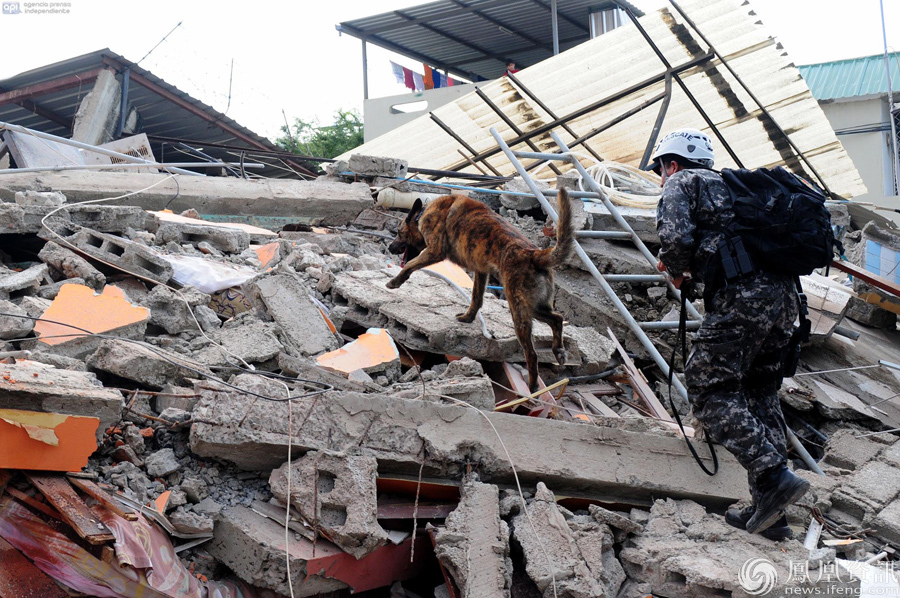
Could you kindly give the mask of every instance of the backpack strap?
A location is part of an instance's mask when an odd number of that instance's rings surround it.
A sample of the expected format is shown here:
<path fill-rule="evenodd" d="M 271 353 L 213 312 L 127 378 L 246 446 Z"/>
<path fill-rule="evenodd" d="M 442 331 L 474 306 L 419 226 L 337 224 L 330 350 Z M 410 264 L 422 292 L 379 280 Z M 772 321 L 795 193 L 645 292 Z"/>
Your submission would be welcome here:
<path fill-rule="evenodd" d="M 686 339 L 687 329 L 686 331 L 687 315 L 686 309 L 687 299 L 692 283 L 687 277 L 683 282 L 680 290 L 681 300 L 679 320 L 678 337 L 675 344 L 669 364 L 668 381 L 668 399 L 675 419 L 683 435 L 691 453 L 703 472 L 710 476 L 714 476 L 718 472 L 719 466 L 718 458 L 713 443 L 707 433 L 706 438 L 713 462 L 713 467 L 711 471 L 705 466 L 686 433 L 680 416 L 672 398 L 672 385 L 674 374 L 674 368 L 679 344 L 681 345 L 682 357 L 686 362 L 687 356 Z"/>

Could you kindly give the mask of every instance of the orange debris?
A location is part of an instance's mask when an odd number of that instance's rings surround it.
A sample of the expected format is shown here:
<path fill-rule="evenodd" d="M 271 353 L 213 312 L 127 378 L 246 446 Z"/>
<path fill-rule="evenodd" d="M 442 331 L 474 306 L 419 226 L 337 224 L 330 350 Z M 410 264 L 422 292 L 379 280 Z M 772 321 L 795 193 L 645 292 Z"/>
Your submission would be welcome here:
<path fill-rule="evenodd" d="M 261 268 L 265 268 L 275 257 L 278 251 L 279 246 L 278 242 L 274 242 L 265 245 L 253 248 L 259 259 Z"/>
<path fill-rule="evenodd" d="M 99 418 L 9 409 L 0 409 L 0 469 L 17 469 L 51 471 L 80 471 L 87 463 L 87 459 L 97 448 L 95 433 L 99 425 Z"/>
<path fill-rule="evenodd" d="M 337 350 L 322 355 L 317 358 L 317 363 L 327 369 L 347 374 L 359 369 L 368 369 L 378 365 L 399 359 L 399 352 L 392 338 L 386 330 L 377 328 L 371 328 L 354 341 Z"/>
<path fill-rule="evenodd" d="M 445 260 L 431 266 L 426 267 L 425 269 L 442 275 L 448 278 L 464 289 L 473 289 L 473 281 L 465 271 L 459 266 L 447 260 Z"/>
<path fill-rule="evenodd" d="M 61 287 L 59 293 L 41 317 L 46 319 L 67 324 L 96 333 L 109 332 L 150 318 L 149 309 L 131 304 L 121 289 L 113 285 L 106 285 L 101 294 L 86 286 L 75 284 L 68 284 Z M 37 321 L 34 327 L 35 333 L 41 338 L 40 343 L 47 345 L 59 345 L 84 336 L 77 329 L 44 321 Z"/>

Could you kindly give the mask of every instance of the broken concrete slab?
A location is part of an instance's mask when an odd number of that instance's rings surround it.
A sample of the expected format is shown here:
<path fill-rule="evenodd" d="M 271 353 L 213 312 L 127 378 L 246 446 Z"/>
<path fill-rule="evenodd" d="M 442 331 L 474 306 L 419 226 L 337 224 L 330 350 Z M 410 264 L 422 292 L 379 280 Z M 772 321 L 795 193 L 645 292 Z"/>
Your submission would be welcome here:
<path fill-rule="evenodd" d="M 500 517 L 499 506 L 499 490 L 496 486 L 482 483 L 472 476 L 467 476 L 460 489 L 461 497 L 459 505 L 446 519 L 444 527 L 437 528 L 435 535 L 435 555 L 448 571 L 459 589 L 463 598 L 472 598 L 482 596 L 510 597 L 511 579 L 513 566 L 509 554 L 509 527 Z"/>
<path fill-rule="evenodd" d="M 627 516 L 604 508 L 592 503 L 589 507 L 589 512 L 592 517 L 599 522 L 606 524 L 621 530 L 627 533 L 639 533 L 643 531 L 643 525 L 631 519 Z"/>
<path fill-rule="evenodd" d="M 156 241 L 160 246 L 170 242 L 175 242 L 179 244 L 190 243 L 196 246 L 203 242 L 208 243 L 218 250 L 229 253 L 240 253 L 250 247 L 250 236 L 248 232 L 240 230 L 206 225 L 200 221 L 195 221 L 191 223 L 163 220 L 156 232 Z"/>
<path fill-rule="evenodd" d="M 301 431 L 294 431 L 293 445 L 298 454 L 310 450 L 340 451 L 357 445 L 362 453 L 376 456 L 380 474 L 395 473 L 417 476 L 424 456 L 424 475 L 460 479 L 468 467 L 476 467 L 486 483 L 513 483 L 512 469 L 497 434 L 502 438 L 524 484 L 543 481 L 570 495 L 615 496 L 617 501 L 637 506 L 646 505 L 653 495 L 689 497 L 710 505 L 725 506 L 746 495 L 746 474 L 729 453 L 719 450 L 720 472 L 710 479 L 697 467 L 682 438 L 668 431 L 656 433 L 629 431 L 629 425 L 648 429 L 641 420 L 620 419 L 604 421 L 601 427 L 499 413 L 484 413 L 468 407 L 445 405 L 366 394 L 330 392 L 323 400 L 294 403 L 294 420 L 307 420 Z M 191 449 L 196 455 L 225 459 L 245 469 L 264 470 L 280 466 L 285 461 L 288 421 L 286 404 L 248 401 L 247 395 L 235 391 L 196 389 L 201 394 L 190 436 Z M 279 383 L 241 374 L 233 383 L 268 396 L 283 396 L 285 390 Z"/>
<path fill-rule="evenodd" d="M 244 313 L 225 323 L 222 328 L 208 333 L 219 346 L 211 344 L 195 354 L 196 360 L 211 365 L 222 365 L 235 362 L 237 358 L 250 363 L 264 363 L 276 357 L 285 349 L 278 338 L 280 332 L 276 324 L 263 322 L 250 313 Z M 284 395 L 282 386 L 279 396 Z"/>
<path fill-rule="evenodd" d="M 51 266 L 65 278 L 81 278 L 86 285 L 96 290 L 101 289 L 106 283 L 106 277 L 83 258 L 66 248 L 52 241 L 48 241 L 37 255 L 43 262 Z"/>
<path fill-rule="evenodd" d="M 109 264 L 140 277 L 164 284 L 172 278 L 173 272 L 172 266 L 148 247 L 111 234 L 102 233 L 86 227 L 64 224 L 55 221 L 52 225 L 56 235 L 44 229 L 38 234 L 47 241 L 59 241 L 58 234 L 72 248 L 87 256 Z"/>
<path fill-rule="evenodd" d="M 792 595 L 786 592 L 789 586 L 798 592 L 802 588 L 792 587 L 799 582 L 803 588 L 803 576 L 791 576 L 790 564 L 807 562 L 809 553 L 797 539 L 773 542 L 755 534 L 750 534 L 727 525 L 721 516 L 708 514 L 704 508 L 692 501 L 655 500 L 644 533 L 629 538 L 619 556 L 630 579 L 650 585 L 653 594 L 678 598 L 710 597 L 731 595 L 745 597 L 754 587 L 741 587 L 738 574 L 744 564 L 760 558 L 767 564 L 766 575 L 772 578 L 771 596 Z M 817 575 L 813 572 L 810 579 L 815 582 Z"/>
<path fill-rule="evenodd" d="M 492 339 L 484 337 L 478 318 L 470 324 L 462 324 L 454 317 L 467 309 L 469 302 L 443 281 L 423 274 L 416 274 L 398 289 L 388 290 L 384 284 L 397 273 L 398 269 L 386 269 L 338 273 L 331 292 L 336 306 L 332 311 L 332 318 L 336 323 L 345 319 L 370 327 L 385 328 L 396 341 L 412 349 L 443 353 L 493 361 L 525 361 L 517 339 L 506 303 L 487 293 L 481 311 Z M 546 363 L 557 363 L 551 351 L 552 335 L 549 326 L 535 320 L 533 337 L 539 361 Z M 564 337 L 568 359 L 567 364 L 582 365 L 586 358 L 566 327 Z"/>
<path fill-rule="evenodd" d="M 212 374 L 203 365 L 187 360 L 177 355 L 155 347 L 151 349 L 140 344 L 111 339 L 104 339 L 96 351 L 87 358 L 86 363 L 90 369 L 106 372 L 138 383 L 149 388 L 162 389 L 165 385 L 173 383 L 185 383 L 190 378 L 197 378 L 201 376 L 196 370 Z"/>
<path fill-rule="evenodd" d="M 0 408 L 96 417 L 100 419 L 99 434 L 119 419 L 123 401 L 122 396 L 118 391 L 104 388 L 92 373 L 57 369 L 51 366 L 34 361 L 20 361 L 14 364 L 0 364 Z"/>
<path fill-rule="evenodd" d="M 823 461 L 828 464 L 845 469 L 855 470 L 877 457 L 886 447 L 883 443 L 876 442 L 870 438 L 858 438 L 856 433 L 848 429 L 842 429 L 837 431 L 829 437 Z"/>
<path fill-rule="evenodd" d="M 0 315 L 0 339 L 16 339 L 29 335 L 34 327 L 35 321 L 31 319 L 26 310 L 15 304 L 9 301 L 4 300 L 0 300 L 0 312 L 11 315 Z"/>
<path fill-rule="evenodd" d="M 42 282 L 48 271 L 48 266 L 45 264 L 37 264 L 19 272 L 4 272 L 0 271 L 0 299 L 7 299 L 36 294 Z"/>
<path fill-rule="evenodd" d="M 20 206 L 26 207 L 43 206 L 51 206 L 55 207 L 60 206 L 66 203 L 66 198 L 62 193 L 54 191 L 43 192 L 39 191 L 28 191 L 24 192 L 19 192 L 15 194 L 15 203 Z"/>
<path fill-rule="evenodd" d="M 351 154 L 347 164 L 350 171 L 359 175 L 368 176 L 377 176 L 396 177 L 403 178 L 407 176 L 407 161 L 389 157 L 380 157 L 357 154 Z"/>
<path fill-rule="evenodd" d="M 163 285 L 157 285 L 140 304 L 150 309 L 150 323 L 160 327 L 170 334 L 176 334 L 188 331 L 197 331 L 197 322 L 194 317 L 193 310 L 199 306 L 207 306 L 210 300 L 210 296 L 191 287 L 186 287 L 177 292 Z"/>
<path fill-rule="evenodd" d="M 115 71 L 110 68 L 101 70 L 91 89 L 82 99 L 74 118 L 72 139 L 93 145 L 100 145 L 113 140 L 119 118 L 120 109 L 127 104 L 122 99 L 121 86 L 116 77 Z"/>
<path fill-rule="evenodd" d="M 523 551 L 527 572 L 545 598 L 553 596 L 568 598 L 586 598 L 607 596 L 606 588 L 595 575 L 582 556 L 571 530 L 556 504 L 555 498 L 543 482 L 538 482 L 534 498 L 528 506 L 528 514 L 521 513 L 512 518 L 512 536 Z"/>
<path fill-rule="evenodd" d="M 180 177 L 177 186 L 174 180 L 163 182 L 169 174 L 131 173 L 125 178 L 119 173 L 89 172 L 57 172 L 53 173 L 28 173 L 4 175 L 4 184 L 0 191 L 0 199 L 11 202 L 18 191 L 51 189 L 63 192 L 71 203 L 97 199 L 144 189 L 141 194 L 129 198 L 130 204 L 148 210 L 160 210 L 166 207 L 176 212 L 194 208 L 202 215 L 212 214 L 219 221 L 245 222 L 268 228 L 275 222 L 303 222 L 314 225 L 345 225 L 353 221 L 363 209 L 372 207 L 373 201 L 367 184 L 283 179 L 264 179 L 250 180 L 220 177 Z"/>
<path fill-rule="evenodd" d="M 133 206 L 87 205 L 66 205 L 65 209 L 57 211 L 58 206 L 19 205 L 15 203 L 0 203 L 0 221 L 3 225 L 0 229 L 0 234 L 37 234 L 44 228 L 40 222 L 52 212 L 53 216 L 48 220 L 48 224 L 68 224 L 89 227 L 96 231 L 108 233 L 123 233 L 129 228 L 151 232 L 156 230 L 158 223 L 156 218 L 139 207 Z M 0 187 L 0 196 L 4 190 Z"/>
<path fill-rule="evenodd" d="M 484 411 L 493 412 L 496 405 L 496 399 L 492 382 L 486 375 L 476 377 L 455 377 L 447 379 L 430 380 L 423 391 L 422 384 L 418 380 L 404 384 L 395 384 L 390 395 L 400 398 L 409 399 L 415 399 L 419 398 L 430 401 L 440 402 L 445 395 L 464 402 Z"/>
<path fill-rule="evenodd" d="M 338 374 L 326 370 L 312 363 L 285 353 L 280 353 L 277 359 L 278 366 L 283 375 L 301 378 L 330 385 L 338 390 L 360 392 L 370 390 L 377 391 L 381 389 L 376 386 L 369 386 L 349 380 Z"/>
<path fill-rule="evenodd" d="M 59 293 L 42 317 L 50 321 L 37 321 L 34 331 L 38 338 L 30 347 L 40 351 L 49 351 L 69 357 L 81 357 L 96 350 L 102 339 L 83 333 L 78 329 L 132 339 L 142 339 L 150 316 L 148 309 L 130 304 L 122 290 L 113 285 L 106 285 L 100 294 L 86 286 L 74 284 L 63 285 Z"/>
<path fill-rule="evenodd" d="M 293 505 L 309 523 L 315 523 L 321 534 L 359 560 L 388 542 L 388 533 L 376 522 L 378 513 L 376 480 L 377 474 L 377 461 L 373 456 L 351 455 L 339 455 L 323 451 L 310 451 L 300 459 L 283 465 L 272 472 L 269 481 L 272 494 L 284 503 Z M 293 483 L 289 490 L 287 483 L 287 470 L 290 466 Z"/>
<path fill-rule="evenodd" d="M 278 272 L 270 274 L 263 274 L 248 281 L 241 286 L 244 293 L 256 306 L 261 315 L 266 314 L 276 322 L 283 332 L 282 339 L 289 353 L 298 357 L 313 355 L 336 349 L 339 343 L 328 326 L 319 308 L 310 299 L 311 292 L 299 275 L 291 272 Z"/>
<path fill-rule="evenodd" d="M 290 559 L 290 571 L 294 597 L 315 596 L 351 587 L 356 592 L 389 586 L 396 580 L 403 580 L 416 574 L 421 568 L 428 552 L 425 538 L 419 538 L 415 548 L 415 561 L 410 563 L 411 539 L 399 545 L 387 545 L 359 561 L 327 540 L 319 540 L 315 545 L 298 534 L 289 534 L 286 547 L 283 523 L 276 522 L 243 506 L 233 506 L 223 510 L 216 523 L 214 539 L 205 547 L 208 552 L 227 566 L 245 582 L 286 595 L 290 594 L 285 556 Z"/>

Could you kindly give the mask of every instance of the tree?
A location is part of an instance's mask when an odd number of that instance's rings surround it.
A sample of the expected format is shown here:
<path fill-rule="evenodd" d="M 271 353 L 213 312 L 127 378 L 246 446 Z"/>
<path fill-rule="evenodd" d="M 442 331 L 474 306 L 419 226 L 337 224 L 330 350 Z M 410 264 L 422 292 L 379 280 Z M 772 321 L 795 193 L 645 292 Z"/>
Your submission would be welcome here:
<path fill-rule="evenodd" d="M 276 140 L 276 144 L 281 148 L 292 153 L 316 157 L 333 158 L 345 152 L 363 144 L 363 123 L 358 111 L 338 109 L 333 124 L 323 126 L 319 124 L 318 120 L 311 122 L 296 119 L 293 128 L 293 132 L 289 132 L 287 126 L 280 127 L 283 135 Z"/>

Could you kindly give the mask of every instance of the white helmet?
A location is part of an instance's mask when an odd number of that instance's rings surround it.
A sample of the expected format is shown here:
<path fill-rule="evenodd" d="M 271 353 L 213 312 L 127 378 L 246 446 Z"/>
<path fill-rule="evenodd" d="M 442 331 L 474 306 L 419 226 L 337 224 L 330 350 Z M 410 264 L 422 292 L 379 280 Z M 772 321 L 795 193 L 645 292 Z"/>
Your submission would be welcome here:
<path fill-rule="evenodd" d="M 669 154 L 674 154 L 682 157 L 689 161 L 706 168 L 712 168 L 714 163 L 714 152 L 710 138 L 704 133 L 696 129 L 690 128 L 681 128 L 673 131 L 662 138 L 659 142 L 646 169 L 658 172 L 660 168 L 659 157 Z"/>

